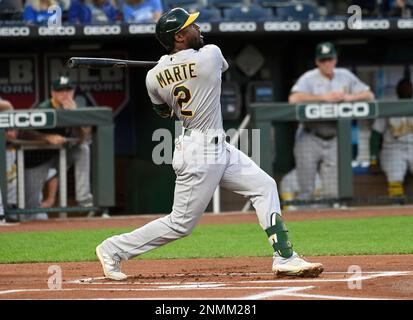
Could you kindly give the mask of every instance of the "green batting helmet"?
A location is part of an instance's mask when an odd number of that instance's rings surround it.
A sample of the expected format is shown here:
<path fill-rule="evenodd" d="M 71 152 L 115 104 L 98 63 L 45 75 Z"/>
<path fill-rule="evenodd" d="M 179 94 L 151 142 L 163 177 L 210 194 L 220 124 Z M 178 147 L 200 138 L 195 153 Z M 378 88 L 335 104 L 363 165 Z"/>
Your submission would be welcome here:
<path fill-rule="evenodd" d="M 156 25 L 156 36 L 160 43 L 165 47 L 167 51 L 171 51 L 174 47 L 175 35 L 177 33 L 191 24 L 196 20 L 199 15 L 199 12 L 194 13 L 190 14 L 185 10 L 181 8 L 174 8 L 163 14 L 158 21 Z"/>

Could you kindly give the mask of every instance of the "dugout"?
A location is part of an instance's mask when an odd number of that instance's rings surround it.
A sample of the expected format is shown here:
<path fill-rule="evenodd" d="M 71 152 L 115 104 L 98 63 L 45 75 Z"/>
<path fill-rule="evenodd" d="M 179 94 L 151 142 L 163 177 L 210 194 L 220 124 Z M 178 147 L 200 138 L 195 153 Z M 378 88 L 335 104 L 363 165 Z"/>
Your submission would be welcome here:
<path fill-rule="evenodd" d="M 313 67 L 315 45 L 322 41 L 333 41 L 338 49 L 339 65 L 349 68 L 370 84 L 374 84 L 375 96 L 384 97 L 398 79 L 396 73 L 410 65 L 413 58 L 413 43 L 411 39 L 413 24 L 409 19 L 397 20 L 377 19 L 376 23 L 367 24 L 360 30 L 349 30 L 345 23 L 271 22 L 207 23 L 203 25 L 205 42 L 219 45 L 232 68 L 222 77 L 225 82 L 237 82 L 241 93 L 241 110 L 239 118 L 225 121 L 225 128 L 236 128 L 248 111 L 247 90 L 251 82 L 269 81 L 273 84 L 273 101 L 286 102 L 291 85 L 305 71 Z M 121 72 L 84 70 L 72 74 L 80 87 L 78 99 L 86 105 L 104 105 L 112 107 L 115 121 L 116 179 L 116 213 L 164 213 L 170 210 L 173 198 L 174 174 L 170 165 L 155 165 L 152 161 L 152 150 L 160 141 L 152 141 L 152 133 L 160 127 L 174 131 L 174 123 L 157 117 L 153 112 L 145 88 L 145 71 L 140 68 Z M 155 60 L 165 52 L 153 36 L 153 25 L 113 25 L 105 28 L 73 26 L 66 26 L 54 34 L 41 27 L 2 27 L 0 41 L 1 50 L 0 63 L 0 96 L 13 102 L 18 109 L 30 107 L 48 97 L 48 85 L 53 75 L 69 71 L 64 68 L 63 61 L 70 56 L 106 56 L 142 60 Z M 282 176 L 294 166 L 292 151 L 296 122 L 278 123 L 274 128 L 278 143 L 274 143 L 272 164 L 275 177 Z M 240 201 L 225 193 L 223 209 L 239 209 Z"/>

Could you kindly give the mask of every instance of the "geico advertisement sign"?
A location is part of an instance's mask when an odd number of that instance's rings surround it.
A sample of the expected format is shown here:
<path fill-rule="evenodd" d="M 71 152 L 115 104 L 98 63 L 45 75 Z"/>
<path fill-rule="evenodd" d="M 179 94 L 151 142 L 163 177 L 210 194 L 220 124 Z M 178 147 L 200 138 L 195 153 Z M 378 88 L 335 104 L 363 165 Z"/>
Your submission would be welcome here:
<path fill-rule="evenodd" d="M 51 111 L 47 111 L 21 112 L 6 112 L 0 113 L 0 128 L 36 128 L 55 127 L 55 113 L 52 109 Z"/>
<path fill-rule="evenodd" d="M 74 36 L 76 33 L 76 28 L 72 26 L 67 26 L 69 27 L 39 27 L 38 31 L 40 36 Z"/>
<path fill-rule="evenodd" d="M 0 30 L 0 37 L 25 37 L 30 36 L 30 28 L 28 27 L 1 27 Z"/>
<path fill-rule="evenodd" d="M 254 22 L 225 22 L 219 24 L 219 31 L 224 32 L 253 32 L 257 30 L 257 24 Z"/>
<path fill-rule="evenodd" d="M 324 119 L 347 118 L 364 118 L 375 115 L 376 111 L 375 105 L 370 105 L 366 102 L 357 102 L 353 103 L 331 103 L 315 104 L 299 105 L 299 118 L 310 119 Z"/>
<path fill-rule="evenodd" d="M 86 35 L 117 35 L 121 34 L 121 27 L 118 25 L 103 25 L 101 26 L 85 26 L 83 30 L 85 36 Z"/>

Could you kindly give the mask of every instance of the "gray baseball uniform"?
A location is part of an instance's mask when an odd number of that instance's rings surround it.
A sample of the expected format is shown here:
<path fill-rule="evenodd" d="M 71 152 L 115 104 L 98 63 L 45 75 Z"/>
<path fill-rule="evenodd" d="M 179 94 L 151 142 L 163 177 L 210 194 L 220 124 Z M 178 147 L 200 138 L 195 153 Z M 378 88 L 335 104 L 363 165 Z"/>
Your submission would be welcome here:
<path fill-rule="evenodd" d="M 385 118 L 376 119 L 373 124 L 373 129 L 383 134 L 383 144 L 380 159 L 381 166 L 386 175 L 389 182 L 403 182 L 407 169 L 413 174 L 413 117 L 393 117 L 385 119 Z"/>
<path fill-rule="evenodd" d="M 167 103 L 177 116 L 183 122 L 184 132 L 176 141 L 172 165 L 176 174 L 174 201 L 171 213 L 129 233 L 111 237 L 102 243 L 102 247 L 114 259 L 127 260 L 179 238 L 189 235 L 203 214 L 218 184 L 250 199 L 257 213 L 259 221 L 264 230 L 275 224 L 271 220 L 271 213 L 281 213 L 276 183 L 273 179 L 257 166 L 253 161 L 240 151 L 226 142 L 223 128 L 220 102 L 221 82 L 221 74 L 229 67 L 219 48 L 214 45 L 207 45 L 199 50 L 187 49 L 171 55 L 165 55 L 159 61 L 158 65 L 148 72 L 146 82 L 149 95 L 153 104 L 158 105 Z"/>
<path fill-rule="evenodd" d="M 322 196 L 327 197 L 335 197 L 338 195 L 337 172 L 337 141 L 336 137 L 337 131 L 335 121 L 315 121 L 300 124 L 296 137 L 294 152 L 296 162 L 297 176 L 300 188 L 300 199 L 309 199 L 313 196 L 315 178 L 318 168 L 321 176 L 323 193 Z M 335 68 L 333 78 L 329 80 L 321 74 L 318 67 L 303 74 L 292 88 L 291 93 L 299 92 L 317 95 L 325 94 L 330 92 L 339 91 L 349 94 L 355 94 L 369 90 L 369 87 L 358 79 L 353 73 L 346 69 L 342 68 Z"/>
<path fill-rule="evenodd" d="M 7 184 L 7 202 L 8 206 L 17 204 L 17 178 L 16 157 L 16 153 L 14 148 L 7 147 L 6 152 L 6 162 Z M 0 216 L 4 215 L 4 206 L 2 196 L 0 191 Z M 16 218 L 16 216 L 13 217 Z"/>

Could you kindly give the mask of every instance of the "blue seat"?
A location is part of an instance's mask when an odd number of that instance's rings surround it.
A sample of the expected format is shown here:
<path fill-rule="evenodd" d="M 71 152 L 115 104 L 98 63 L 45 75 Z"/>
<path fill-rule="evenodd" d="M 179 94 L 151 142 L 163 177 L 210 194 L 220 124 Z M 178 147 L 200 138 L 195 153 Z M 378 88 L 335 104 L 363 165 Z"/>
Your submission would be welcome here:
<path fill-rule="evenodd" d="M 200 1 L 198 0 L 164 0 L 165 10 L 164 10 L 165 12 L 167 8 L 168 9 L 177 7 L 181 7 L 186 9 L 188 8 L 199 7 L 200 5 Z"/>
<path fill-rule="evenodd" d="M 226 8 L 237 7 L 241 7 L 243 4 L 243 0 L 208 0 L 208 5 L 213 7 L 220 8 Z"/>
<path fill-rule="evenodd" d="M 246 88 L 245 101 L 246 108 L 248 113 L 250 112 L 250 108 L 252 103 L 264 103 L 277 101 L 275 99 L 274 84 L 272 81 L 256 80 L 254 81 L 249 81 Z"/>
<path fill-rule="evenodd" d="M 222 82 L 221 89 L 221 95 L 220 99 L 221 103 L 221 109 L 222 115 L 224 120 L 237 120 L 240 118 L 242 106 L 242 97 L 240 85 L 238 82 L 231 81 L 233 82 Z"/>
<path fill-rule="evenodd" d="M 256 0 L 256 2 L 255 3 L 263 7 L 275 7 L 284 6 L 291 3 L 291 0 Z"/>
<path fill-rule="evenodd" d="M 294 3 L 296 4 L 291 4 L 283 6 L 278 7 L 276 10 L 276 15 L 286 20 L 310 20 L 315 19 L 319 17 L 319 15 L 317 7 L 311 4 L 307 3 Z"/>
<path fill-rule="evenodd" d="M 6 22 L 6 20 L 12 20 L 14 21 L 19 20 L 23 21 L 23 8 L 22 1 L 20 0 L 4 0 L 0 1 L 0 22 Z"/>
<path fill-rule="evenodd" d="M 273 14 L 271 8 L 264 8 L 256 6 L 251 6 L 247 7 L 243 6 L 241 7 L 229 8 L 224 10 L 224 14 L 225 20 L 232 21 L 244 21 L 251 20 L 256 21 L 269 20 L 273 18 Z"/>
<path fill-rule="evenodd" d="M 200 8 L 199 10 L 200 14 L 197 20 L 197 22 L 217 22 L 221 20 L 222 19 L 220 10 L 216 8 Z"/>

